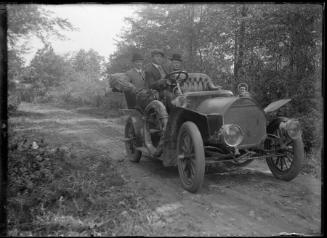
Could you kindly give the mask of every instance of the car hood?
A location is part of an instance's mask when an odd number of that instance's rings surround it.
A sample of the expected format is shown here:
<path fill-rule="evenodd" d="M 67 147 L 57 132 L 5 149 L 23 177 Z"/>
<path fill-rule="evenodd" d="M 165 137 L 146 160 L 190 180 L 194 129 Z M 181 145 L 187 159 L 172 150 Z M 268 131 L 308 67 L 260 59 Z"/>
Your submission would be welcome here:
<path fill-rule="evenodd" d="M 266 138 L 266 119 L 265 114 L 261 107 L 257 104 L 255 100 L 250 97 L 229 96 L 222 97 L 202 98 L 202 100 L 191 96 L 187 98 L 187 109 L 194 111 L 205 116 L 210 115 L 216 115 L 222 118 L 222 124 L 218 125 L 220 126 L 224 124 L 235 124 L 239 126 L 242 130 L 244 137 L 244 141 L 237 147 L 242 148 L 257 146 Z"/>
<path fill-rule="evenodd" d="M 255 101 L 255 100 L 250 97 L 244 97 L 234 96 L 230 91 L 226 90 L 221 90 L 218 92 L 207 92 L 187 93 L 182 96 L 187 103 L 184 108 L 194 111 L 198 113 L 206 115 L 211 114 L 219 114 L 223 115 L 227 112 L 230 107 L 235 106 L 243 107 L 250 106 L 255 106 L 259 107 Z"/>
<path fill-rule="evenodd" d="M 213 112 L 210 110 L 216 111 L 216 109 L 226 106 L 235 101 L 239 97 L 235 97 L 231 91 L 227 90 L 219 90 L 215 91 L 209 91 L 193 92 L 189 92 L 175 98 L 172 102 L 175 106 L 181 107 L 203 114 L 210 114 Z"/>
<path fill-rule="evenodd" d="M 195 110 L 200 113 L 203 114 L 207 114 L 218 113 L 223 115 L 232 104 L 239 100 L 239 97 L 222 97 L 220 98 L 210 98 L 205 100 L 199 104 Z"/>

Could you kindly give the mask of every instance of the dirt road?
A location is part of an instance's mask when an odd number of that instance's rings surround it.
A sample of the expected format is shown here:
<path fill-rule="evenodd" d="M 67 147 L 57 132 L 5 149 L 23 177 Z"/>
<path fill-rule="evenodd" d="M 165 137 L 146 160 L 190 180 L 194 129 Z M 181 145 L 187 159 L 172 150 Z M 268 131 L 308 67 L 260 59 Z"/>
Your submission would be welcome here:
<path fill-rule="evenodd" d="M 278 180 L 273 177 L 264 161 L 256 162 L 241 170 L 222 174 L 207 174 L 201 192 L 197 194 L 187 193 L 180 185 L 177 168 L 164 168 L 160 162 L 142 158 L 139 164 L 129 162 L 125 157 L 124 144 L 118 139 L 123 136 L 124 123 L 123 118 L 97 118 L 78 113 L 76 110 L 67 110 L 47 105 L 22 104 L 21 110 L 28 112 L 41 114 L 37 130 L 47 131 L 58 136 L 69 136 L 71 139 L 99 150 L 110 159 L 117 161 L 119 171 L 126 180 L 129 187 L 142 195 L 152 212 L 153 228 L 158 231 L 157 235 L 198 235 L 203 236 L 207 235 L 222 236 L 264 236 L 279 235 L 283 233 L 295 233 L 307 235 L 320 234 L 321 228 L 321 181 L 309 175 L 300 175 L 290 183 Z M 55 130 L 50 125 L 55 123 Z"/>

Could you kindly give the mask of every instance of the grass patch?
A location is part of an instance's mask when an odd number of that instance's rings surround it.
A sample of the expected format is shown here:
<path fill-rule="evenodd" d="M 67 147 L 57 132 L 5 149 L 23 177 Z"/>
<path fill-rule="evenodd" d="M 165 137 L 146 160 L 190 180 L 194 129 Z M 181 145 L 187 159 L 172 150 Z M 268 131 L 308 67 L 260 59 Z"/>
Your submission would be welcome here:
<path fill-rule="evenodd" d="M 78 113 L 80 113 L 85 115 L 89 115 L 93 117 L 102 118 L 116 118 L 122 116 L 122 115 L 119 110 L 115 109 L 109 110 L 105 110 L 101 108 L 94 107 L 90 107 L 86 108 L 85 107 L 81 108 L 77 108 L 75 111 Z"/>
<path fill-rule="evenodd" d="M 53 134 L 49 135 L 41 130 L 13 130 L 16 126 L 31 128 L 32 123 L 25 123 L 23 119 L 19 124 L 11 123 L 9 134 L 8 173 L 9 180 L 8 193 L 8 235 L 13 236 L 62 236 L 86 236 L 139 235 L 154 234 L 147 222 L 147 206 L 139 195 L 127 188 L 126 183 L 116 168 L 115 164 L 102 152 L 67 138 Z M 29 114 L 17 114 L 22 117 L 35 115 Z"/>
<path fill-rule="evenodd" d="M 312 151 L 312 152 L 306 154 L 305 161 L 305 163 L 302 168 L 301 173 L 305 174 L 309 174 L 314 176 L 316 178 L 321 179 L 321 171 L 322 167 L 321 162 L 321 150 L 317 149 L 313 150 Z"/>

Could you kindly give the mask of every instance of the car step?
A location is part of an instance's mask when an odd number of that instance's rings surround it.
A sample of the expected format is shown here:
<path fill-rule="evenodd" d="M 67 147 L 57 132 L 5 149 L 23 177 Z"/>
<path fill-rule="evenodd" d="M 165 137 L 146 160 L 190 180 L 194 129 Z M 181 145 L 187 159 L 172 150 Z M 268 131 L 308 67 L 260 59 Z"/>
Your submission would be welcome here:
<path fill-rule="evenodd" d="M 135 149 L 142 152 L 143 153 L 144 153 L 148 154 L 149 152 L 147 148 L 145 147 L 136 147 Z"/>
<path fill-rule="evenodd" d="M 161 130 L 157 129 L 151 129 L 149 130 L 150 134 L 153 134 L 161 132 Z"/>
<path fill-rule="evenodd" d="M 136 137 L 130 138 L 123 138 L 121 137 L 117 139 L 120 139 L 118 140 L 125 142 L 130 141 L 136 139 Z"/>

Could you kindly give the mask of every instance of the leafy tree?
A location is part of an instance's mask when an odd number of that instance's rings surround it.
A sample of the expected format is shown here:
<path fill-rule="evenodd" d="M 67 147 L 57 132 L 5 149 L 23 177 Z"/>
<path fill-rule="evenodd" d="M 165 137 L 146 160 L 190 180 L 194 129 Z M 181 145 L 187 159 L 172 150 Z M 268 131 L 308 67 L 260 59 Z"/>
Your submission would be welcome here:
<path fill-rule="evenodd" d="M 99 53 L 93 50 L 86 51 L 82 49 L 76 53 L 66 57 L 64 60 L 65 64 L 61 70 L 63 73 L 62 79 L 57 87 L 52 89 L 49 94 L 58 99 L 60 98 L 65 100 L 66 102 L 70 102 L 86 104 L 91 104 L 96 105 L 99 97 L 104 95 L 106 91 L 106 81 L 100 81 L 103 72 L 102 71 L 104 59 Z"/>
<path fill-rule="evenodd" d="M 66 63 L 62 56 L 56 55 L 53 49 L 50 45 L 46 45 L 45 47 L 37 51 L 36 55 L 35 55 L 30 64 L 30 67 L 32 71 L 31 83 L 41 85 L 47 89 L 53 86 L 58 86 L 64 78 L 64 70 Z"/>
<path fill-rule="evenodd" d="M 10 49 L 16 47 L 20 40 L 28 38 L 32 36 L 32 35 L 36 36 L 40 39 L 45 43 L 49 43 L 48 41 L 53 35 L 62 39 L 66 37 L 60 32 L 63 30 L 73 30 L 74 28 L 68 20 L 56 17 L 53 17 L 51 11 L 44 10 L 41 6 L 30 4 L 7 4 L 8 18 L 8 44 Z"/>
<path fill-rule="evenodd" d="M 104 59 L 103 57 L 99 55 L 100 54 L 92 49 L 91 48 L 88 52 L 82 49 L 77 52 L 75 56 L 71 59 L 73 68 L 77 72 L 82 72 L 86 74 L 89 78 L 89 80 L 94 81 L 99 79 L 100 78 L 101 70 L 101 64 L 103 63 Z"/>
<path fill-rule="evenodd" d="M 24 66 L 24 61 L 22 54 L 26 53 L 29 49 L 27 48 L 25 43 L 33 36 L 35 36 L 42 40 L 43 44 L 49 44 L 49 39 L 53 36 L 64 40 L 64 35 L 62 34 L 62 30 L 74 30 L 75 28 L 65 19 L 52 16 L 51 12 L 44 9 L 40 6 L 31 4 L 7 4 L 8 20 L 8 27 L 7 31 L 8 33 L 8 77 L 9 81 L 22 77 L 22 69 Z"/>
<path fill-rule="evenodd" d="M 62 19 L 57 17 L 53 17 L 50 11 L 47 11 L 40 6 L 29 4 L 24 5 L 22 4 L 7 4 L 8 20 L 8 26 L 7 30 L 8 36 L 8 70 L 9 92 L 9 106 L 11 103 L 11 98 L 15 98 L 14 103 L 16 105 L 19 97 L 21 99 L 21 92 L 16 90 L 16 85 L 25 78 L 30 78 L 30 69 L 26 69 L 22 55 L 29 50 L 26 43 L 32 36 L 35 36 L 42 40 L 44 44 L 48 45 L 52 35 L 53 36 L 63 39 L 62 30 L 72 30 L 74 29 L 70 23 L 66 19 Z M 39 78 L 34 81 L 38 85 L 34 85 L 37 91 L 44 93 L 48 83 L 52 84 L 56 80 L 50 80 L 49 75 L 44 79 Z M 29 92 L 28 98 L 35 93 Z M 43 74 L 39 71 L 39 77 Z"/>

